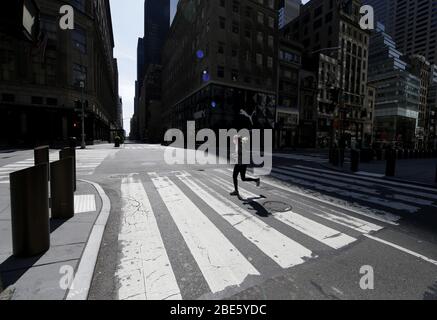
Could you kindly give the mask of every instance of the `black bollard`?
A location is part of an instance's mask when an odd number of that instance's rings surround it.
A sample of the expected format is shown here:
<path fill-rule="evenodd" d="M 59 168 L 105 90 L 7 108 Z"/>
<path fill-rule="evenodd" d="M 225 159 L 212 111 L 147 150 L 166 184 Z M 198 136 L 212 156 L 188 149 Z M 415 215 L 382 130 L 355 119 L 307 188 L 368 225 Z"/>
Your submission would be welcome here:
<path fill-rule="evenodd" d="M 77 141 L 76 137 L 73 137 L 69 138 L 69 147 L 72 149 L 76 149 L 77 145 Z"/>
<path fill-rule="evenodd" d="M 359 170 L 360 155 L 360 151 L 358 150 L 353 149 L 352 151 L 351 149 L 351 171 L 354 172 L 358 172 Z"/>
<path fill-rule="evenodd" d="M 332 151 L 332 165 L 337 166 L 339 166 L 339 149 L 337 148 L 333 148 Z"/>
<path fill-rule="evenodd" d="M 436 168 L 436 172 L 435 181 L 437 184 L 437 165 Z"/>
<path fill-rule="evenodd" d="M 51 189 L 51 217 L 54 219 L 71 219 L 74 215 L 74 186 L 73 179 L 74 175 L 73 164 L 73 157 L 67 157 L 63 159 L 50 164 L 51 172 L 51 179 L 50 183 Z"/>
<path fill-rule="evenodd" d="M 49 166 L 50 159 L 49 158 L 49 147 L 47 146 L 41 146 L 34 149 L 34 164 L 35 166 L 39 165 L 46 164 Z M 50 178 L 50 168 L 48 168 L 48 182 Z"/>
<path fill-rule="evenodd" d="M 387 150 L 387 155 L 386 172 L 386 176 L 389 177 L 393 177 L 395 176 L 396 166 L 396 159 L 395 150 Z"/>
<path fill-rule="evenodd" d="M 382 149 L 377 149 L 376 152 L 376 156 L 378 161 L 380 161 L 384 158 L 383 157 Z"/>
<path fill-rule="evenodd" d="M 48 164 L 43 164 L 19 171 L 10 174 L 11 219 L 12 226 L 13 252 L 14 256 L 25 257 L 29 257 L 36 256 L 45 252 L 49 249 L 50 245 L 49 205 L 48 188 L 48 183 L 47 179 L 48 173 Z"/>
<path fill-rule="evenodd" d="M 355 149 L 351 150 L 351 171 L 355 172 L 359 171 L 360 157 L 360 151 L 358 150 Z"/>
<path fill-rule="evenodd" d="M 73 160 L 72 164 L 73 170 L 73 187 L 75 192 L 77 190 L 76 169 L 76 149 L 70 148 L 65 148 L 59 152 L 59 159 L 62 160 L 71 157 Z"/>

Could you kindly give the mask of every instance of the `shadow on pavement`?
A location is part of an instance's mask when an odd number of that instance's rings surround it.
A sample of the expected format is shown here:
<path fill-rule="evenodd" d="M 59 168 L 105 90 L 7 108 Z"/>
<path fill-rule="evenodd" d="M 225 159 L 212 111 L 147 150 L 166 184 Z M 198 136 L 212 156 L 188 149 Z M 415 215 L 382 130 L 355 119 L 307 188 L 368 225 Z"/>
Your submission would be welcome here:
<path fill-rule="evenodd" d="M 42 258 L 46 253 L 46 252 L 39 255 L 33 257 L 25 258 L 11 256 L 4 261 L 4 262 L 0 264 L 0 277 L 3 283 L 3 288 L 5 289 L 10 286 L 15 284 L 18 280 Z M 50 233 L 52 233 L 69 220 L 51 219 L 50 222 Z"/>
<path fill-rule="evenodd" d="M 424 295 L 424 300 L 437 300 L 437 281 L 436 283 L 428 288 L 428 292 L 427 290 Z"/>

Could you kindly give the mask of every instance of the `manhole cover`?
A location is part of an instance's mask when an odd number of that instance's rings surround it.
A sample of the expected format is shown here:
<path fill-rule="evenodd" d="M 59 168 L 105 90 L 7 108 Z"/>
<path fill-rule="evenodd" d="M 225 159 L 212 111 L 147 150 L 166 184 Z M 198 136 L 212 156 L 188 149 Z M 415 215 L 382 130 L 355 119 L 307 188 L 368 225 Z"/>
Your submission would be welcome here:
<path fill-rule="evenodd" d="M 113 175 L 109 176 L 109 179 L 120 179 L 125 178 L 128 176 L 125 174 L 116 174 L 118 175 Z"/>
<path fill-rule="evenodd" d="M 278 212 L 285 212 L 290 211 L 292 210 L 292 206 L 283 202 L 277 201 L 268 201 L 263 204 L 263 205 L 268 211 L 273 213 Z"/>

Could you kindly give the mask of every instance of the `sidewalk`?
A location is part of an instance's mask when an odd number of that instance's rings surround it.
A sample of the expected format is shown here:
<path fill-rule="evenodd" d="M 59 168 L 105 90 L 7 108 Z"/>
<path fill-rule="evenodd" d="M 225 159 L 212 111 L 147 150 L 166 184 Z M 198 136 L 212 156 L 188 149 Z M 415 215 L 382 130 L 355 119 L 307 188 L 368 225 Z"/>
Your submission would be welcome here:
<path fill-rule="evenodd" d="M 437 159 L 431 159 L 401 159 L 396 161 L 396 176 L 392 178 L 386 177 L 386 179 L 398 180 L 402 180 L 402 181 L 429 185 L 437 187 L 437 183 L 435 182 L 437 163 Z M 386 164 L 386 161 L 373 161 L 369 163 L 360 163 L 358 175 L 368 175 L 378 177 L 385 177 Z M 338 170 L 351 173 L 349 164 L 345 164 L 344 168 L 335 167 L 329 164 L 322 166 L 334 170 Z"/>
<path fill-rule="evenodd" d="M 54 220 L 50 221 L 51 241 L 50 250 L 41 256 L 25 259 L 19 259 L 12 256 L 12 241 L 9 190 L 9 185 L 0 186 L 0 275 L 5 291 L 0 295 L 0 299 L 23 300 L 61 300 L 66 298 L 67 290 L 65 284 L 72 280 L 68 275 L 68 270 L 77 270 L 91 233 L 102 208 L 102 199 L 94 186 L 86 182 L 78 181 L 75 196 L 75 217 L 67 221 L 61 220 Z"/>

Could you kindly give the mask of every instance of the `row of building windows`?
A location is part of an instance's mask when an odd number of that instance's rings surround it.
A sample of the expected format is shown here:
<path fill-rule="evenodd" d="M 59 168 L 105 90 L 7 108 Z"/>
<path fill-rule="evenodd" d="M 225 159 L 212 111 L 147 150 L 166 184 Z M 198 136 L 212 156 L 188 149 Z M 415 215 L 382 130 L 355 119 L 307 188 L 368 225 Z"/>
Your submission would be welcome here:
<path fill-rule="evenodd" d="M 240 4 L 241 3 L 237 0 L 219 0 L 220 5 L 221 7 L 225 7 L 227 6 L 227 2 L 231 2 L 232 8 L 234 12 L 239 12 Z M 274 9 L 274 0 L 256 0 L 258 4 L 263 5 L 265 5 L 271 9 Z"/>

